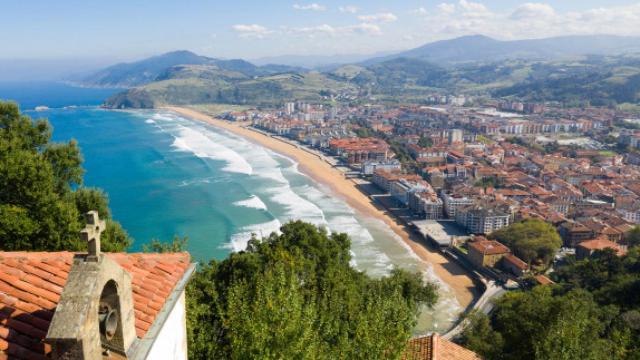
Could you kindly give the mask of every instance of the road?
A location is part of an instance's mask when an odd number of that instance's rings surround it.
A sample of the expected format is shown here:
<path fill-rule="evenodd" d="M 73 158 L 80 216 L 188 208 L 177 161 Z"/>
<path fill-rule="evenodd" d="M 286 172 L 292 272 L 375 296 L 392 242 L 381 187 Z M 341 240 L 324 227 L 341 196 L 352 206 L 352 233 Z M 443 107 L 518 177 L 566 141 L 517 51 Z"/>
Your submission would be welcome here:
<path fill-rule="evenodd" d="M 486 289 L 480 298 L 474 304 L 470 311 L 478 310 L 485 314 L 489 314 L 493 308 L 493 304 L 492 300 L 498 298 L 508 291 L 501 286 L 496 285 L 495 281 L 492 280 L 486 283 Z M 449 341 L 460 334 L 469 321 L 466 319 L 462 319 L 456 326 L 446 333 L 441 336 Z"/>

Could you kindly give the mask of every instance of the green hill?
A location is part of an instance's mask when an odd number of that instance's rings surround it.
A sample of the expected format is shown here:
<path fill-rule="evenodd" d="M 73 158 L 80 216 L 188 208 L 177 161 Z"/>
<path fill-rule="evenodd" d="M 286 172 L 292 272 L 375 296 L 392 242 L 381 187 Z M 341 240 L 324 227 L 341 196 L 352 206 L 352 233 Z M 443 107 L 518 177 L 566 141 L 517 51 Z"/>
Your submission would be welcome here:
<path fill-rule="evenodd" d="M 288 73 L 264 76 L 250 77 L 239 72 L 224 70 L 215 66 L 203 65 L 191 65 L 172 68 L 162 74 L 159 81 L 131 89 L 112 97 L 105 102 L 106 106 L 116 108 L 150 108 L 170 104 L 178 105 L 219 103 L 259 105 L 276 105 L 288 100 L 297 100 L 320 101 L 344 92 L 357 92 L 357 87 L 353 85 L 333 79 L 326 75 L 318 72 L 301 73 Z"/>

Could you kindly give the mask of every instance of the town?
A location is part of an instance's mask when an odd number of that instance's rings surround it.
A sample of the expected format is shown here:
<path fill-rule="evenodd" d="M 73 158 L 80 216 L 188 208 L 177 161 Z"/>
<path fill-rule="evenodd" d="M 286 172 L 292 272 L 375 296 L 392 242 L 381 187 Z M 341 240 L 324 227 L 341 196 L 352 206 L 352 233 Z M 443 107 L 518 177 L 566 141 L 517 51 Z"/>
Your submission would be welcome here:
<path fill-rule="evenodd" d="M 602 108 L 564 108 L 559 105 L 490 100 L 478 105 L 463 96 L 430 96 L 428 106 L 370 105 L 340 106 L 287 101 L 281 108 L 229 112 L 222 116 L 225 120 L 247 123 L 253 129 L 296 144 L 316 154 L 340 169 L 345 176 L 362 185 L 362 190 L 423 236 L 432 246 L 464 263 L 484 279 L 516 286 L 529 283 L 546 284 L 553 282 L 546 276 L 568 253 L 584 260 L 597 250 L 611 249 L 621 255 L 625 253 L 636 225 L 640 223 L 640 152 L 640 135 L 637 114 Z M 533 249 L 515 243 L 512 248 L 500 241 L 500 230 L 521 223 L 549 223 L 562 241 L 556 247 Z"/>

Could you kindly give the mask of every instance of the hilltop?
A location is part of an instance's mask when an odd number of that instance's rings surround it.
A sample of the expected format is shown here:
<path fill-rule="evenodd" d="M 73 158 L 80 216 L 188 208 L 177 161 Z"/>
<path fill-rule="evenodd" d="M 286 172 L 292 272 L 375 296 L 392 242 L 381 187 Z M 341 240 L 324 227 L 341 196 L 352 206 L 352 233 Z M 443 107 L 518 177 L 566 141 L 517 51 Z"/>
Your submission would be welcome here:
<path fill-rule="evenodd" d="M 574 104 L 614 105 L 621 103 L 637 103 L 640 98 L 640 38 L 601 35 L 512 41 L 501 41 L 482 36 L 470 36 L 433 43 L 398 54 L 357 63 L 335 66 L 324 71 L 315 71 L 284 65 L 270 65 L 258 66 L 243 60 L 222 60 L 197 55 L 187 51 L 173 52 L 132 63 L 115 65 L 85 78 L 84 84 L 91 86 L 121 86 L 131 88 L 107 100 L 104 104 L 110 107 L 140 107 L 145 108 L 170 104 L 196 104 L 221 103 L 251 105 L 270 105 L 293 100 L 319 101 L 335 99 L 353 101 L 366 94 L 384 101 L 421 103 L 428 94 L 460 94 L 540 101 L 556 101 Z"/>

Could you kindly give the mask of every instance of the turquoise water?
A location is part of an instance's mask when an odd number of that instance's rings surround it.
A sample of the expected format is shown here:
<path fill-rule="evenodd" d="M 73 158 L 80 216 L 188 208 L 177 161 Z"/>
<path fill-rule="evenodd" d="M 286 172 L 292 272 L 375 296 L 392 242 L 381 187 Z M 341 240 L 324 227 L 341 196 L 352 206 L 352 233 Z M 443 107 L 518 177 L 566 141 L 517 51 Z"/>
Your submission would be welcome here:
<path fill-rule="evenodd" d="M 352 239 L 353 265 L 375 276 L 384 275 L 395 266 L 423 273 L 426 280 L 438 281 L 429 265 L 419 260 L 403 242 L 382 221 L 358 214 L 325 188 L 298 171 L 298 165 L 291 160 L 225 131 L 165 111 L 113 111 L 90 107 L 84 108 L 53 109 L 41 112 L 28 111 L 32 117 L 48 117 L 54 128 L 54 141 L 66 141 L 72 138 L 78 139 L 85 161 L 85 185 L 103 188 L 109 195 L 114 218 L 121 222 L 135 240 L 133 251 L 137 251 L 152 239 L 169 240 L 175 235 L 189 236 L 188 249 L 196 260 L 221 259 L 231 252 L 243 249 L 251 235 L 267 235 L 289 220 L 298 219 L 327 227 L 330 231 L 347 232 Z M 442 331 L 448 328 L 460 309 L 451 291 L 441 282 L 441 299 L 435 309 L 422 312 L 416 332 Z"/>

